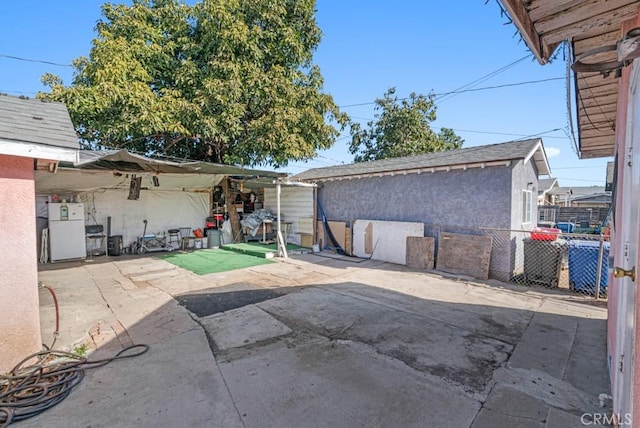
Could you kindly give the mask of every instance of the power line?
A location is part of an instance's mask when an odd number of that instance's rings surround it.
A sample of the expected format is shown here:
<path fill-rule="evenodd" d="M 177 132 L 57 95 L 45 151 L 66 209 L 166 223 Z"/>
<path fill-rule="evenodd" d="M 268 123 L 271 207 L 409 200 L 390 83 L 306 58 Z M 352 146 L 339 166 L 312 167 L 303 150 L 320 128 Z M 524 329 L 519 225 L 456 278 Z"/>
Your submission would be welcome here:
<path fill-rule="evenodd" d="M 555 78 L 550 78 L 537 80 L 518 82 L 478 88 L 474 88 L 456 91 L 445 92 L 437 94 L 432 94 L 437 97 L 450 94 L 454 94 L 481 91 L 488 90 L 532 84 L 541 83 L 552 81 L 563 80 L 566 78 L 564 77 L 557 77 Z M 346 108 L 362 106 L 371 105 L 376 104 L 376 100 L 372 102 L 368 102 L 352 104 L 347 105 L 339 106 L 339 108 Z M 410 97 L 406 97 L 405 98 L 401 98 L 398 100 L 406 100 Z"/>
<path fill-rule="evenodd" d="M 572 178 L 554 177 L 559 180 L 576 181 L 582 182 L 597 183 L 601 183 L 605 180 L 594 180 L 578 179 Z"/>
<path fill-rule="evenodd" d="M 560 131 L 563 129 L 559 128 L 555 128 L 550 130 L 534 134 L 527 135 L 519 139 L 528 139 L 534 137 L 541 136 L 548 133 L 553 132 Z"/>
<path fill-rule="evenodd" d="M 0 54 L 0 58 L 1 57 L 14 60 L 22 61 L 26 62 L 41 63 L 49 65 L 65 67 L 74 67 L 70 64 L 64 64 L 48 61 L 35 59 L 31 59 L 14 56 L 10 55 Z"/>
<path fill-rule="evenodd" d="M 511 133 L 498 132 L 484 131 L 471 130 L 461 129 L 457 129 L 444 127 L 445 128 L 450 129 L 454 131 L 459 132 L 477 133 L 482 134 L 499 135 L 519 137 L 530 137 L 531 135 Z M 566 139 L 568 137 L 557 136 L 548 136 L 545 138 Z M 431 127 L 434 129 L 442 129 L 443 127 Z M 535 134 L 535 135 L 539 135 L 553 131 L 547 131 L 547 132 Z"/>
<path fill-rule="evenodd" d="M 36 92 L 32 92 L 16 91 L 0 89 L 0 93 L 9 93 L 13 94 L 30 95 L 35 95 L 38 93 Z"/>
<path fill-rule="evenodd" d="M 606 165 L 601 165 L 603 166 L 587 166 L 569 167 L 556 167 L 552 168 L 555 170 L 562 169 L 591 169 L 606 168 Z"/>
<path fill-rule="evenodd" d="M 455 89 L 454 91 L 458 91 L 462 90 L 466 88 L 474 87 L 483 82 L 505 71 L 521 62 L 526 59 L 533 55 L 529 54 L 505 66 L 486 75 L 467 84 Z M 436 99 L 435 101 L 439 101 L 440 104 L 447 99 L 453 97 L 458 94 L 443 95 L 440 100 Z"/>

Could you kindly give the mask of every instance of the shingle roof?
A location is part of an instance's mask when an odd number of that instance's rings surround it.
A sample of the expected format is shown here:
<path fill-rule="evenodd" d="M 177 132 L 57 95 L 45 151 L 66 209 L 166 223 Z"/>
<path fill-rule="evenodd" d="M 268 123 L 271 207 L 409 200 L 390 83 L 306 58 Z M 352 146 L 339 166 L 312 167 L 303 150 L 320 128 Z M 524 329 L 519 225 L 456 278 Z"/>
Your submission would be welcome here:
<path fill-rule="evenodd" d="M 560 187 L 554 188 L 548 192 L 548 194 L 561 195 L 565 195 L 570 193 L 573 197 L 589 195 L 605 193 L 605 186 L 576 186 L 574 187 Z"/>
<path fill-rule="evenodd" d="M 397 171 L 470 164 L 497 161 L 504 161 L 531 158 L 536 164 L 541 175 L 549 174 L 549 168 L 542 144 L 541 139 L 533 139 L 480 146 L 427 154 L 342 165 L 311 169 L 296 175 L 290 178 L 301 181 L 361 175 Z"/>
<path fill-rule="evenodd" d="M 557 178 L 548 178 L 544 179 L 539 179 L 538 182 L 538 188 L 539 192 L 546 191 L 547 191 L 553 188 L 557 183 Z"/>
<path fill-rule="evenodd" d="M 65 148 L 78 149 L 79 145 L 77 137 L 66 106 L 61 103 L 44 101 L 37 99 L 29 99 L 5 95 L 3 93 L 0 97 L 0 139 L 5 140 L 26 143 L 32 143 Z"/>

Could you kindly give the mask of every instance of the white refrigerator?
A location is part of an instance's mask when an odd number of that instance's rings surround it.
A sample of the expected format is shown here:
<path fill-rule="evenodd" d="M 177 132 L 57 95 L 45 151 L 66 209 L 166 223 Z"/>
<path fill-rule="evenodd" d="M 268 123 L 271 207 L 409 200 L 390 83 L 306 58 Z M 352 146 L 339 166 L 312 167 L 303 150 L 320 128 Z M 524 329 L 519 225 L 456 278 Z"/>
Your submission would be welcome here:
<path fill-rule="evenodd" d="M 66 203 L 66 214 L 62 203 L 48 203 L 49 227 L 49 253 L 51 262 L 62 260 L 86 258 L 85 220 L 84 211 L 84 204 L 78 203 Z"/>

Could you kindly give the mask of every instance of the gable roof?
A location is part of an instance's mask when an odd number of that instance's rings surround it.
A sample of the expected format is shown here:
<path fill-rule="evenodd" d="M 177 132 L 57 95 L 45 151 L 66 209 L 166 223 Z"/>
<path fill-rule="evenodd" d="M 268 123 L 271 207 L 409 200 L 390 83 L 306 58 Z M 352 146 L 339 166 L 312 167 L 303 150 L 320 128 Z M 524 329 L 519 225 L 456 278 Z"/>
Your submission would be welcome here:
<path fill-rule="evenodd" d="M 538 192 L 539 194 L 549 192 L 551 189 L 559 187 L 557 178 L 547 178 L 545 179 L 539 179 L 538 182 Z"/>
<path fill-rule="evenodd" d="M 531 160 L 536 165 L 539 175 L 548 175 L 550 170 L 541 139 L 533 139 L 494 144 L 404 157 L 385 159 L 374 161 L 311 169 L 291 177 L 292 180 L 311 181 L 328 179 L 400 172 L 405 173 L 418 173 L 424 170 L 434 170 L 438 168 L 464 168 L 475 166 L 480 167 L 489 166 L 488 163 L 504 163 L 521 159 L 526 161 Z"/>
<path fill-rule="evenodd" d="M 16 97 L 2 94 L 0 98 L 0 140 L 18 143 L 29 143 L 77 150 L 79 146 L 78 140 L 66 106 L 62 103 Z"/>

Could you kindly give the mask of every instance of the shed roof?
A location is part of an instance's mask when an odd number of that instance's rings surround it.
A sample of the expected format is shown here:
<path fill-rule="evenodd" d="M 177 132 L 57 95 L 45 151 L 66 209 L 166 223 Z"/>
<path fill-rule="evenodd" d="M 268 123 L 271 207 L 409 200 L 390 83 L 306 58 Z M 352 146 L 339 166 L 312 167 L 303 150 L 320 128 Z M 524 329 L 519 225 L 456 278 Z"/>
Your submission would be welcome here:
<path fill-rule="evenodd" d="M 539 175 L 548 175 L 550 170 L 545 152 L 540 138 L 520 141 L 515 141 L 425 154 L 344 165 L 310 169 L 292 177 L 293 180 L 311 181 L 342 177 L 359 176 L 371 174 L 409 171 L 416 172 L 422 169 L 474 165 L 482 166 L 490 162 L 502 162 L 522 159 L 527 160 L 531 159 L 535 163 Z"/>
<path fill-rule="evenodd" d="M 271 171 L 257 170 L 231 165 L 218 164 L 200 161 L 174 161 L 150 158 L 121 149 L 122 150 L 100 150 L 96 151 L 84 150 L 80 151 L 79 161 L 74 163 L 61 163 L 61 167 L 66 167 L 87 170 L 109 170 L 134 173 L 143 172 L 189 174 L 212 174 L 247 177 L 270 177 L 274 178 L 284 176 L 285 174 Z"/>
<path fill-rule="evenodd" d="M 0 139 L 13 142 L 30 143 L 78 150 L 79 146 L 78 139 L 66 107 L 63 103 L 17 97 L 1 94 L 0 99 Z"/>

